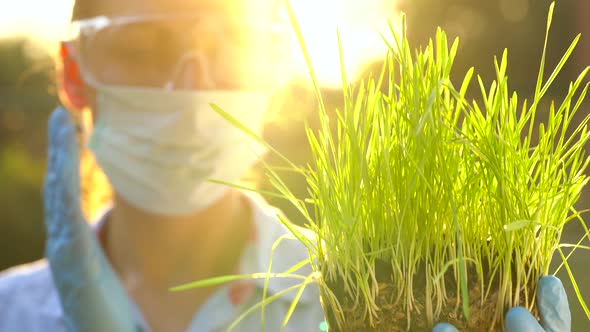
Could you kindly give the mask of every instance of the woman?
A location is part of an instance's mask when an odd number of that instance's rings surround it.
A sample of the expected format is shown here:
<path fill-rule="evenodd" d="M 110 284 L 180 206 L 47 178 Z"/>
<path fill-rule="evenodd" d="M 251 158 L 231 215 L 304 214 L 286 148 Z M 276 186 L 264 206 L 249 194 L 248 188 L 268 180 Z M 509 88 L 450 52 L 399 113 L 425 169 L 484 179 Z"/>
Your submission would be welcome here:
<path fill-rule="evenodd" d="M 77 0 L 74 9 L 73 37 L 61 45 L 59 80 L 61 100 L 68 109 L 59 108 L 51 117 L 49 127 L 49 158 L 45 189 L 45 215 L 48 237 L 45 260 L 10 270 L 0 280 L 0 331 L 223 331 L 262 299 L 264 280 L 243 281 L 179 292 L 169 292 L 171 287 L 189 282 L 224 275 L 267 271 L 273 244 L 287 233 L 277 220 L 277 212 L 258 197 L 207 180 L 212 178 L 232 182 L 239 181 L 263 151 L 212 110 L 209 103 L 215 103 L 259 134 L 281 68 L 280 25 L 275 0 L 101 0 Z M 81 147 L 88 146 L 113 187 L 114 198 L 91 230 L 80 208 L 79 152 Z M 277 298 L 265 307 L 264 322 L 259 311 L 239 321 L 235 331 L 280 331 L 301 280 L 270 279 L 267 296 Z M 324 320 L 316 287 L 308 286 L 298 302 L 284 331 L 317 331 Z M 272 255 L 272 271 L 283 272 L 307 258 L 306 248 L 293 240 L 282 240 Z M 83 118 L 84 111 L 91 114 L 93 126 L 78 124 L 82 134 L 78 140 L 73 119 Z M 440 325 L 438 330 L 454 330 L 449 325 Z M 302 267 L 297 273 L 307 275 L 311 271 Z"/>
<path fill-rule="evenodd" d="M 272 244 L 286 232 L 276 220 L 277 212 L 260 198 L 207 180 L 238 181 L 258 159 L 262 150 L 213 111 L 209 104 L 214 102 L 259 133 L 276 81 L 274 77 L 279 64 L 277 39 L 280 30 L 275 3 L 271 0 L 254 2 L 198 0 L 160 1 L 77 0 L 74 9 L 74 37 L 62 44 L 60 55 L 60 97 L 69 110 L 58 109 L 51 117 L 49 163 L 45 190 L 49 269 L 45 261 L 10 272 L 0 283 L 0 289 L 13 289 L 2 300 L 17 304 L 0 314 L 0 330 L 39 331 L 108 331 L 139 328 L 144 331 L 224 331 L 244 310 L 260 301 L 265 280 L 245 281 L 181 292 L 169 292 L 171 287 L 197 280 L 225 275 L 266 271 Z M 111 183 L 114 191 L 113 203 L 100 218 L 95 229 L 98 241 L 92 235 L 80 209 L 78 144 L 72 118 L 79 118 L 82 112 L 91 112 L 95 129 L 85 126 L 80 144 L 88 146 Z M 287 327 L 293 331 L 315 331 L 324 318 L 316 296 L 310 288 L 302 298 Z M 273 271 L 282 272 L 305 259 L 307 252 L 303 246 L 292 240 L 285 240 L 274 253 Z M 266 328 L 270 331 L 279 329 L 297 290 L 287 293 L 266 307 Z M 238 331 L 257 331 L 261 329 L 260 314 L 253 313 L 238 325 Z M 270 282 L 268 297 L 297 284 L 300 280 L 277 279 Z M 36 304 L 19 301 L 25 297 Z"/>

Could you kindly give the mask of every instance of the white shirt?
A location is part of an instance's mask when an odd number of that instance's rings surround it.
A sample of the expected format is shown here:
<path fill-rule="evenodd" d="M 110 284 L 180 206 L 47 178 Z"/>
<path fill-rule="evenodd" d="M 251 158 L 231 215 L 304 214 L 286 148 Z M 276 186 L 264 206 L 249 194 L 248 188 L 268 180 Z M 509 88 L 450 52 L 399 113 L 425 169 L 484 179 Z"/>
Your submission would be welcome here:
<path fill-rule="evenodd" d="M 0 332 L 42 332 L 65 332 L 60 301 L 46 260 L 42 260 L 13 268 L 0 273 Z M 243 313 L 261 300 L 264 283 L 264 279 L 233 282 L 218 289 L 195 314 L 187 331 L 192 332 L 205 332 L 224 331 Z M 240 266 L 241 274 L 267 272 L 272 247 L 276 240 L 289 231 L 278 221 L 278 210 L 270 206 L 260 196 L 247 194 L 252 204 L 257 234 L 243 255 Z M 319 300 L 318 290 L 316 284 L 310 284 L 305 289 L 287 325 L 283 331 L 304 332 L 320 331 L 324 320 L 323 312 Z M 273 255 L 272 272 L 279 273 L 284 272 L 307 258 L 307 249 L 298 241 L 291 239 L 281 240 Z M 265 305 L 265 330 L 270 332 L 279 331 L 298 289 L 296 289 L 281 296 L 276 300 Z M 262 331 L 261 312 L 257 310 L 245 317 L 233 330 L 239 332 Z M 268 285 L 267 298 L 303 281 L 298 279 L 278 278 L 271 278 Z M 138 331 L 149 332 L 150 328 L 143 317 L 139 308 L 130 301 L 134 307 L 135 319 Z M 302 275 L 310 275 L 311 269 L 307 266 L 295 272 Z M 106 212 L 97 224 L 97 230 L 110 212 Z"/>

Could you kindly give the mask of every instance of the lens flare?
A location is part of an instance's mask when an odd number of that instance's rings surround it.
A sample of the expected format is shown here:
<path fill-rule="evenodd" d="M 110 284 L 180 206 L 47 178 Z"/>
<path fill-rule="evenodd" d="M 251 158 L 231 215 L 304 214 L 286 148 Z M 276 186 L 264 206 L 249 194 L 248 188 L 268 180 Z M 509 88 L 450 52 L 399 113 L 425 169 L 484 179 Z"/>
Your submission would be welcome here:
<path fill-rule="evenodd" d="M 358 75 L 366 63 L 383 57 L 388 49 L 383 41 L 381 34 L 390 36 L 388 21 L 396 27 L 398 19 L 394 0 L 368 0 L 364 1 L 352 0 L 292 0 L 291 5 L 298 21 L 316 73 L 322 85 L 337 86 L 341 84 L 341 66 L 339 60 L 337 33 L 341 35 L 345 67 L 347 77 L 351 78 Z M 300 48 L 296 45 L 293 49 L 293 56 L 299 77 L 307 75 L 307 69 Z"/>

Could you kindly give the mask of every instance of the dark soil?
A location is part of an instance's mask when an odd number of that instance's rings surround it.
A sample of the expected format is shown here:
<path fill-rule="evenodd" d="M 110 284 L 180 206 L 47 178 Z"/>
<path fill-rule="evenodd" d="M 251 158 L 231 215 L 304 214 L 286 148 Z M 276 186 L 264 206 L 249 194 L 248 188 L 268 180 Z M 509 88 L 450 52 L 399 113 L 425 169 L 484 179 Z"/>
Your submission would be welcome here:
<path fill-rule="evenodd" d="M 408 325 L 408 313 L 401 305 L 393 303 L 395 298 L 395 290 L 391 282 L 387 282 L 385 277 L 379 280 L 379 295 L 377 302 L 381 312 L 374 322 L 373 326 L 363 317 L 363 313 L 353 307 L 353 302 L 345 297 L 338 282 L 328 282 L 328 286 L 339 300 L 344 312 L 345 322 L 342 327 L 338 329 L 333 311 L 322 301 L 331 332 L 400 332 L 404 331 L 431 332 L 433 326 L 429 323 L 424 310 L 424 286 L 418 283 L 414 284 L 414 295 L 418 303 L 414 309 L 409 313 L 410 317 Z M 482 305 L 481 301 L 481 290 L 478 284 L 470 280 L 469 286 L 470 314 L 468 322 L 463 316 L 461 304 L 457 300 L 456 294 L 452 290 L 456 289 L 456 284 L 447 273 L 446 280 L 448 299 L 435 323 L 446 322 L 453 324 L 461 332 L 503 331 L 503 322 L 495 321 L 495 317 L 503 317 L 505 312 L 497 316 L 497 293 L 491 293 Z M 537 285 L 531 285 L 532 290 Z"/>

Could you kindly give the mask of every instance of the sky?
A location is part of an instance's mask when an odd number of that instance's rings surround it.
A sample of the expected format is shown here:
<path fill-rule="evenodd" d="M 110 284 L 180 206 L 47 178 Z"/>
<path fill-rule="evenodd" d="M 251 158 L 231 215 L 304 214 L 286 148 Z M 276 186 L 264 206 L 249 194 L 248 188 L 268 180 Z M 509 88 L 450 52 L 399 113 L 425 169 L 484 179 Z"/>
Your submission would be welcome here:
<path fill-rule="evenodd" d="M 0 0 L 0 37 L 4 37 L 18 35 L 26 35 L 37 40 L 44 41 L 49 41 L 58 39 L 60 35 L 65 32 L 67 28 L 72 4 L 72 0 Z"/>
<path fill-rule="evenodd" d="M 313 65 L 321 81 L 327 85 L 339 85 L 341 74 L 336 30 L 339 29 L 342 39 L 347 75 L 352 78 L 361 68 L 363 64 L 386 53 L 386 48 L 378 32 L 388 32 L 387 20 L 392 18 L 387 14 L 394 13 L 393 0 L 291 0 L 300 23 L 307 46 L 311 54 Z M 38 42 L 48 48 L 63 36 L 67 31 L 72 4 L 72 0 L 0 0 L 0 38 L 18 35 L 24 35 Z M 306 75 L 307 71 L 299 47 L 295 45 L 293 55 L 299 67 L 301 75 Z"/>

